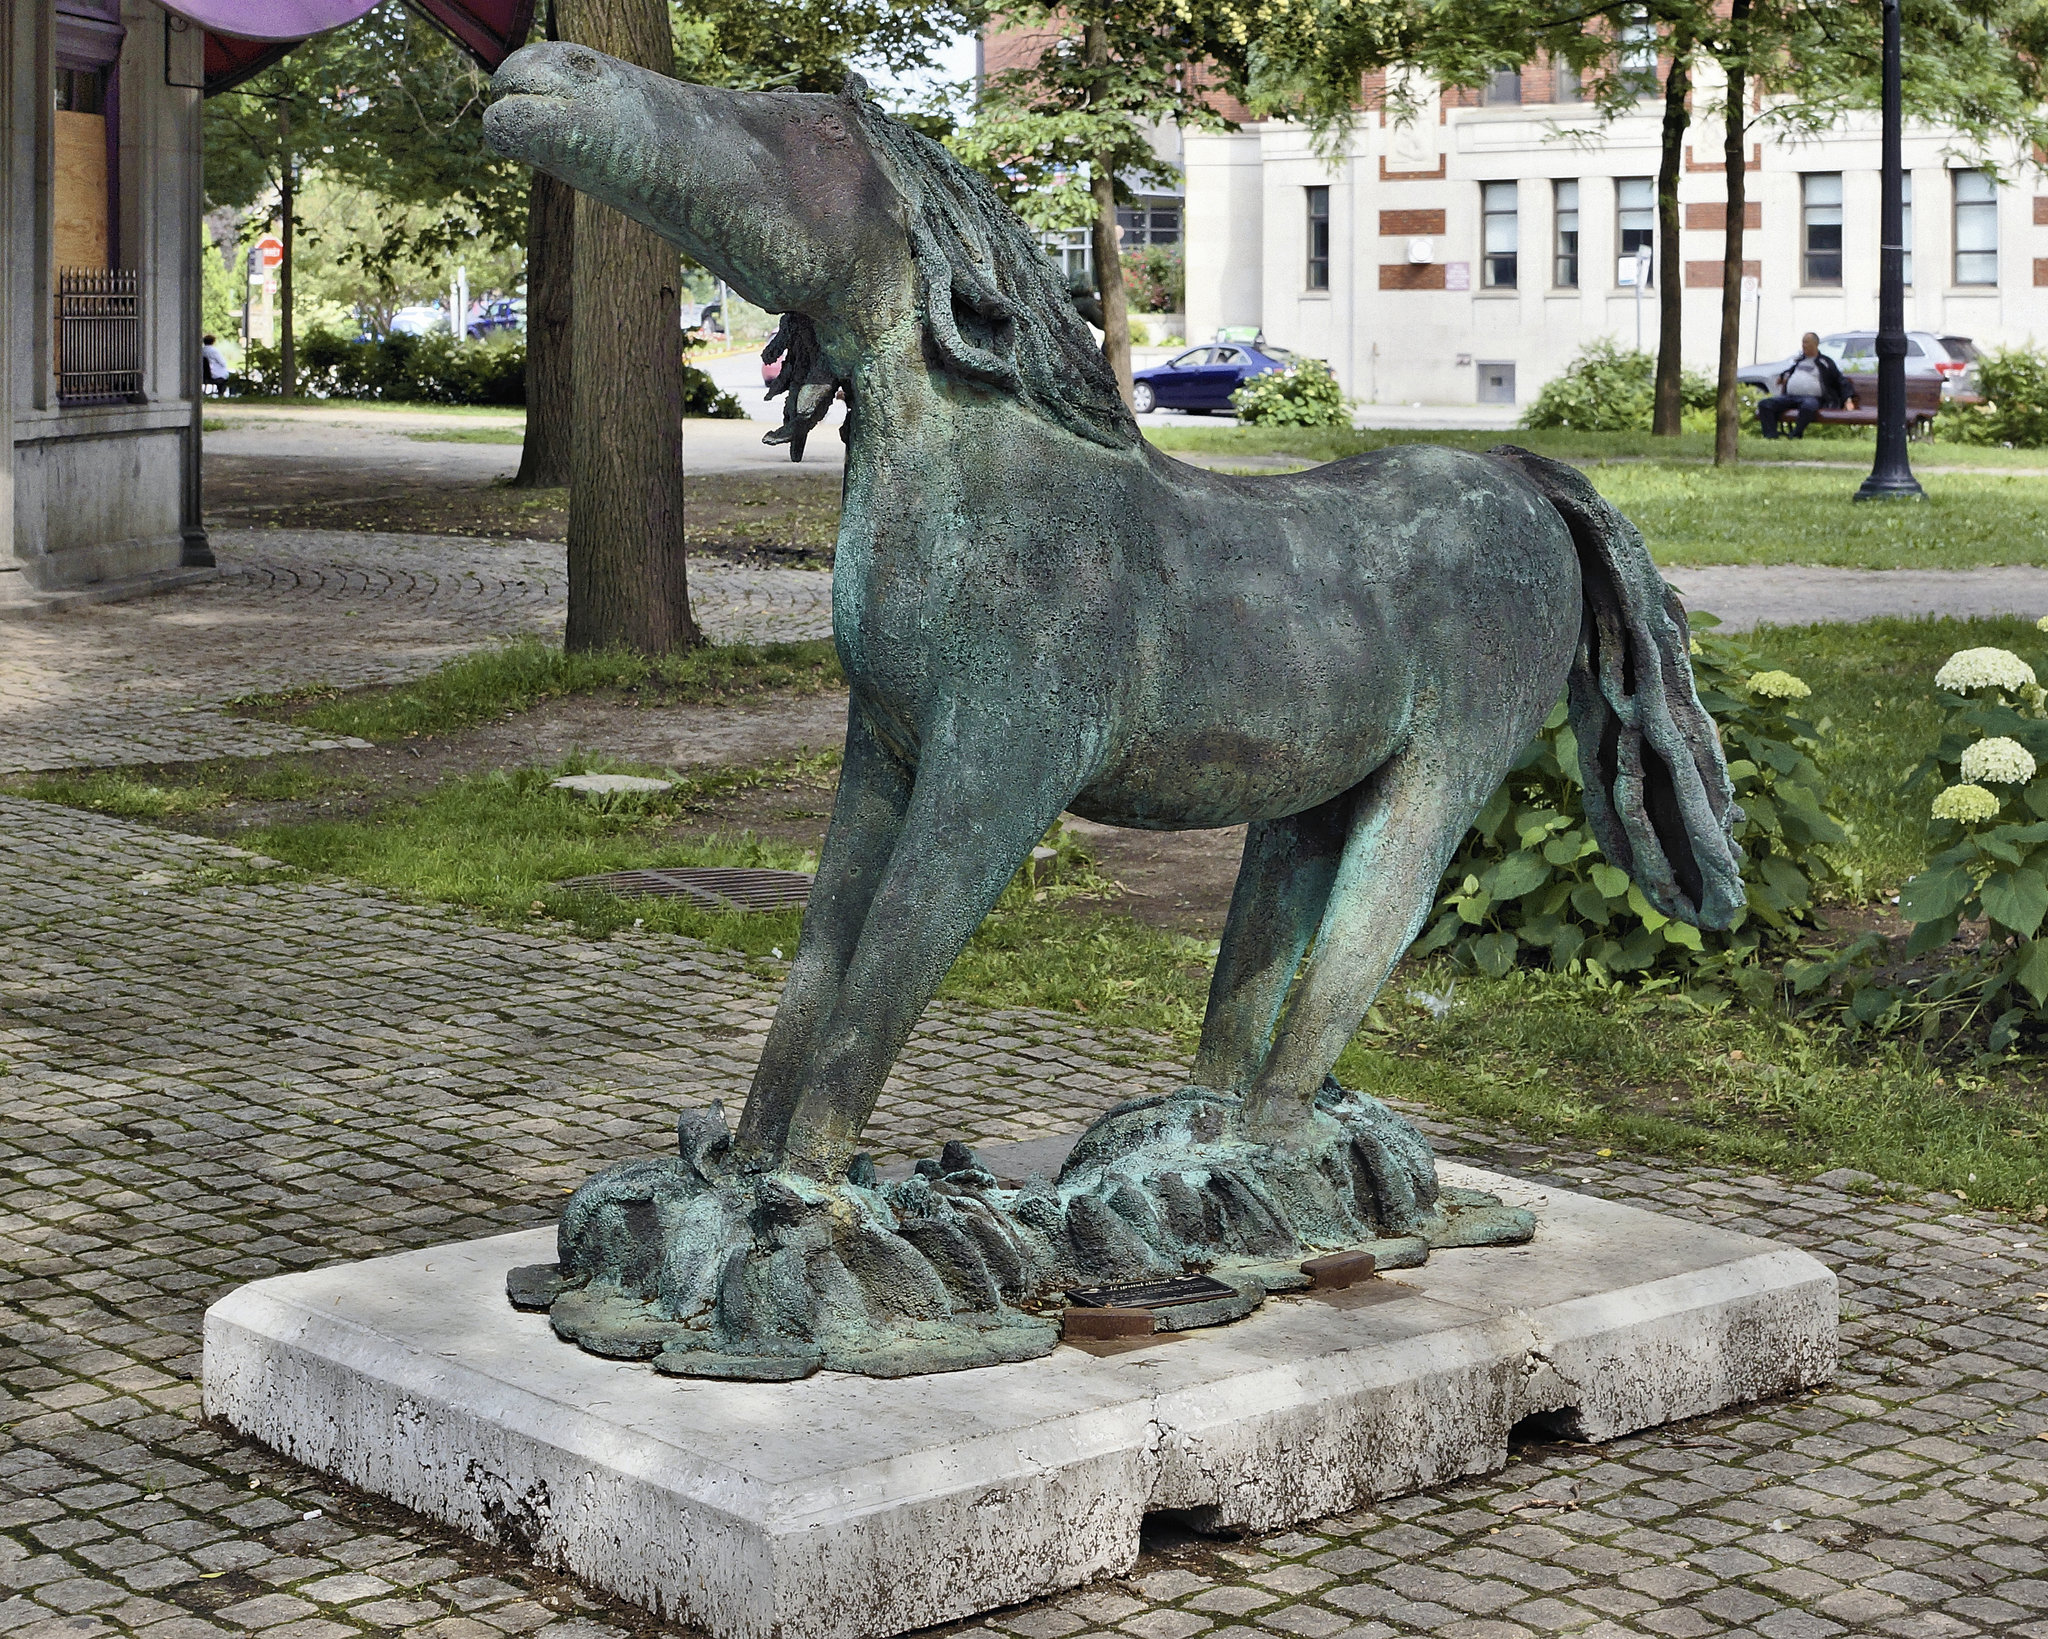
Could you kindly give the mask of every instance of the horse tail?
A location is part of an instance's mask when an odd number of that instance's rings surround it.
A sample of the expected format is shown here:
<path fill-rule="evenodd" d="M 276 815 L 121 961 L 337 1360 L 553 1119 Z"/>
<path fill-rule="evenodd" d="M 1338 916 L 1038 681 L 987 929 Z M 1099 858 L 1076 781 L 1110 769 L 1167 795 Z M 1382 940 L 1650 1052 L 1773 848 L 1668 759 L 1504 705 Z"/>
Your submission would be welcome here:
<path fill-rule="evenodd" d="M 1626 872 L 1660 913 L 1708 929 L 1727 929 L 1746 902 L 1734 830 L 1742 821 L 1715 725 L 1698 700 L 1689 659 L 1690 637 L 1684 606 L 1656 569 L 1638 530 L 1575 468 L 1505 444 L 1491 451 L 1535 484 L 1567 523 L 1580 563 L 1583 588 L 1582 630 L 1568 679 L 1568 717 L 1577 740 L 1587 821 L 1607 861 Z"/>

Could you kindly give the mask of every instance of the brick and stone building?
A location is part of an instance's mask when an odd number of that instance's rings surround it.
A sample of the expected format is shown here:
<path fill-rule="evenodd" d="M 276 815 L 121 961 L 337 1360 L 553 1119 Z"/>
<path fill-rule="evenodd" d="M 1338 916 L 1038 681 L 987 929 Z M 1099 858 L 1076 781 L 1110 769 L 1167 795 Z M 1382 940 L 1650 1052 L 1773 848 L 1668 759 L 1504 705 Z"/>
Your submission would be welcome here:
<path fill-rule="evenodd" d="M 1409 123 L 1365 112 L 1334 164 L 1316 155 L 1307 130 L 1281 121 L 1186 135 L 1188 338 L 1203 339 L 1222 326 L 1260 325 L 1270 340 L 1328 360 L 1348 393 L 1371 404 L 1525 403 L 1590 340 L 1637 341 L 1639 247 L 1650 249 L 1640 306 L 1643 346 L 1655 349 L 1658 279 L 1682 279 L 1685 362 L 1712 371 L 1718 351 L 1725 182 L 1719 121 L 1703 117 L 1688 134 L 1680 185 L 1684 266 L 1656 268 L 1654 191 L 1661 105 L 1655 98 L 1611 124 L 1600 125 L 1567 74 L 1504 72 L 1482 91 L 1430 95 Z M 1767 136 L 1751 145 L 1744 257 L 1754 283 L 1745 299 L 1741 358 L 1770 360 L 1793 352 L 1801 332 L 1875 328 L 1878 277 L 1879 131 L 1874 113 L 1810 141 Z M 1908 328 L 1972 337 L 1980 347 L 2048 339 L 2048 190 L 2034 169 L 1998 155 L 2005 183 L 1956 155 L 1952 137 L 1908 127 Z"/>

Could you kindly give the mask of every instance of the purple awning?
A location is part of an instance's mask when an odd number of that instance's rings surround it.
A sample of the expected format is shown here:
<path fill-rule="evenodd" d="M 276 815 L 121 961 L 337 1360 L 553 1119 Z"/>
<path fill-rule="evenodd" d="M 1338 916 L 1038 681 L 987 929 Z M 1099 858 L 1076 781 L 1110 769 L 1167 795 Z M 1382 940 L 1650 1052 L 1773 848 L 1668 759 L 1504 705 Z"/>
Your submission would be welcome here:
<path fill-rule="evenodd" d="M 297 42 L 355 21 L 379 4 L 381 0 L 168 0 L 165 8 L 210 31 L 253 42 Z"/>
<path fill-rule="evenodd" d="M 300 41 L 348 24 L 374 9 L 381 0 L 166 0 L 166 8 L 205 28 L 205 91 L 209 95 L 226 90 L 276 61 Z M 531 29 L 535 0 L 404 0 L 409 8 L 438 26 L 487 71 L 493 71 L 524 42 Z"/>

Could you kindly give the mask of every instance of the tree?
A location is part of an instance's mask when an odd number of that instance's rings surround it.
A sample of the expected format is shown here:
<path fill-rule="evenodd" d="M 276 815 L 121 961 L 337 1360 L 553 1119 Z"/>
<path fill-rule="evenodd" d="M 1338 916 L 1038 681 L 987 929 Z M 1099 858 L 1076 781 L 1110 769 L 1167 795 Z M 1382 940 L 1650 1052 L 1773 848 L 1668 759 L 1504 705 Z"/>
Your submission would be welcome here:
<path fill-rule="evenodd" d="M 481 145 L 480 117 L 489 97 L 489 79 L 439 31 L 401 7 L 381 7 L 345 29 L 315 37 L 231 92 L 208 99 L 205 111 L 206 189 L 209 205 L 246 206 L 275 199 L 286 253 L 280 268 L 282 391 L 295 391 L 296 240 L 305 226 L 300 206 L 307 171 L 360 188 L 380 200 L 379 234 L 355 234 L 341 252 L 375 282 L 403 262 L 443 263 L 479 238 L 506 248 L 524 238 L 525 168 L 491 154 Z"/>
<path fill-rule="evenodd" d="M 1225 0 L 1031 0 L 1004 13 L 1005 26 L 1041 36 L 1042 48 L 1032 60 L 988 77 L 972 124 L 951 139 L 962 158 L 999 178 L 1028 221 L 1042 228 L 1089 226 L 1106 354 L 1127 399 L 1131 388 L 1129 325 L 1116 217 L 1119 192 L 1130 184 L 1170 181 L 1176 170 L 1153 151 L 1150 130 L 1166 119 L 1207 126 L 1227 125 L 1218 96 L 1243 86 L 1247 40 L 1244 11 Z"/>
<path fill-rule="evenodd" d="M 572 652 L 622 647 L 660 655 L 703 642 L 689 607 L 683 533 L 682 398 L 679 261 L 675 250 L 653 232 L 582 193 L 574 200 L 573 319 L 575 366 L 569 518 L 569 609 L 565 643 Z M 562 38 L 666 75 L 673 69 L 674 48 L 663 0 L 561 0 L 556 17 Z"/>

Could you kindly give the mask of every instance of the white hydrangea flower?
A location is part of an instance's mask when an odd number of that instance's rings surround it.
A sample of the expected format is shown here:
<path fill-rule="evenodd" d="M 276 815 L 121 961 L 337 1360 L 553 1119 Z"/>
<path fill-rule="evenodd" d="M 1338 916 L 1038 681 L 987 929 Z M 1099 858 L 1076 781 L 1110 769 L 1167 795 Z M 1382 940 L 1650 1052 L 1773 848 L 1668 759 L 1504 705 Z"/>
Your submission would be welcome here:
<path fill-rule="evenodd" d="M 1960 651 L 1952 655 L 1937 672 L 1935 680 L 1938 687 L 1960 693 L 1983 686 L 2014 691 L 2038 681 L 2031 666 L 2008 650 L 1992 647 L 1982 647 Z"/>
<path fill-rule="evenodd" d="M 2038 630 L 2048 632 L 2048 614 L 2038 618 L 2035 624 Z"/>
<path fill-rule="evenodd" d="M 1768 670 L 1751 675 L 1747 687 L 1754 696 L 1767 699 L 1800 699 L 1809 697 L 1812 691 L 1804 681 L 1793 674 L 1782 670 Z"/>
<path fill-rule="evenodd" d="M 1961 774 L 1965 781 L 1999 784 L 2025 784 L 2032 780 L 2036 771 L 2036 760 L 2020 743 L 2008 737 L 1998 736 L 1984 739 L 1966 748 L 1961 759 Z"/>
<path fill-rule="evenodd" d="M 1952 820 L 1968 824 L 1997 817 L 2001 806 L 1999 800 L 1981 785 L 1960 784 L 1944 789 L 1935 799 L 1932 806 L 1932 818 Z"/>

